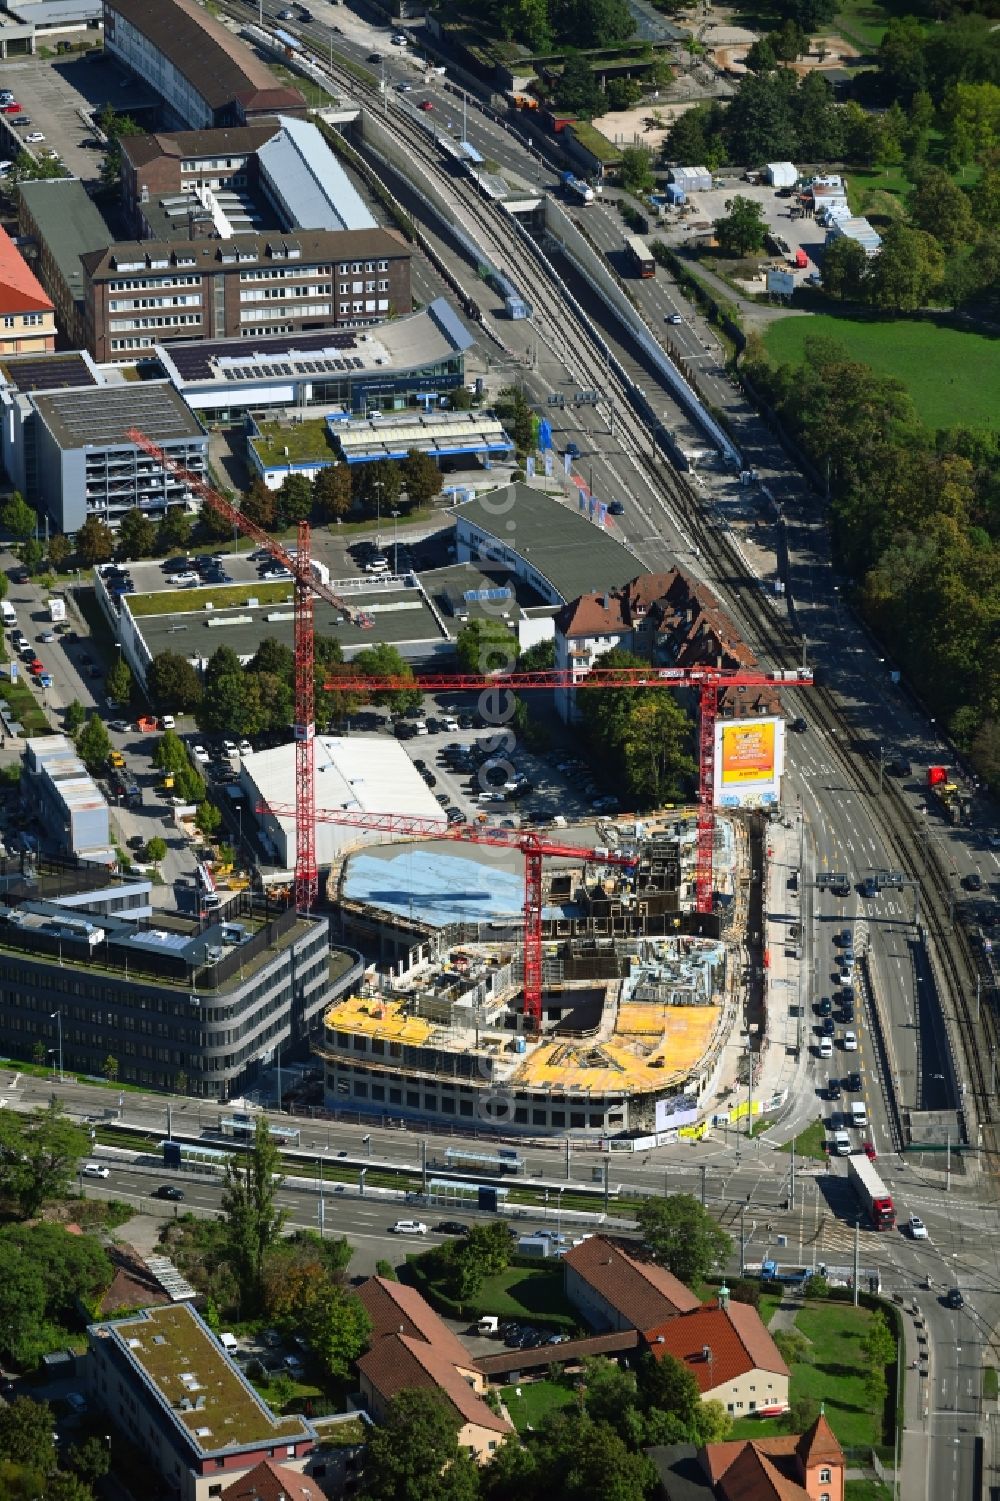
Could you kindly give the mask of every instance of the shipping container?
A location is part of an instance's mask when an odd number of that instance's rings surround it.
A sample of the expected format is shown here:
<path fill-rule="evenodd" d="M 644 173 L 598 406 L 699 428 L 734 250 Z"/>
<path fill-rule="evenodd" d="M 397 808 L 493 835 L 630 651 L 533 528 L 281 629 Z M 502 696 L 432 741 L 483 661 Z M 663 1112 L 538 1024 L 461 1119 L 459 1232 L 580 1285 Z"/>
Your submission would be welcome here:
<path fill-rule="evenodd" d="M 655 276 L 656 263 L 654 258 L 643 240 L 635 235 L 628 235 L 625 239 L 625 247 L 626 257 L 634 273 L 642 278 L 649 278 Z"/>

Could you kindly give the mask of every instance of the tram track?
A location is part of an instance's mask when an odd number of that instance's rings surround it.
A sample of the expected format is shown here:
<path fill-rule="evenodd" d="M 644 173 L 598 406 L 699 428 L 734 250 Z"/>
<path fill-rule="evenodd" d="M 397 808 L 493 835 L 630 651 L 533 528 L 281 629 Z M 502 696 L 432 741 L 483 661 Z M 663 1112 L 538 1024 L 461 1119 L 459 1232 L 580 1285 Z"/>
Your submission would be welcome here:
<path fill-rule="evenodd" d="M 601 349 L 601 334 L 562 289 L 540 247 L 498 204 L 483 198 L 470 181 L 446 173 L 433 136 L 394 95 L 362 81 L 357 67 L 331 65 L 328 44 L 314 25 L 300 29 L 303 44 L 344 93 L 364 104 L 408 149 L 440 193 L 460 205 L 485 256 L 518 287 L 551 328 L 558 328 L 565 362 L 581 381 L 614 397 L 618 439 L 624 456 L 641 474 L 667 514 L 691 538 L 714 586 L 758 657 L 786 670 L 800 665 L 802 643 L 765 597 L 727 533 L 713 525 L 701 500 L 663 453 L 662 463 L 651 456 L 661 450 L 623 369 L 619 372 Z M 872 758 L 852 747 L 850 716 L 826 686 L 815 686 L 808 691 L 809 716 L 827 738 L 829 753 L 851 784 L 865 795 L 869 820 L 894 864 L 913 875 L 924 869 L 922 914 L 929 950 L 937 962 L 941 1004 L 946 1018 L 951 1014 L 972 1082 L 972 1103 L 986 1153 L 995 1157 L 997 1144 L 991 1123 L 987 1071 L 969 999 L 976 980 L 974 958 L 962 925 L 951 925 L 949 883 L 935 851 L 923 845 L 907 807 L 894 787 L 882 788 Z M 998 1046 L 997 1022 L 987 1006 L 980 1021 L 987 1051 Z M 225 0 L 220 8 L 242 24 L 246 14 Z"/>

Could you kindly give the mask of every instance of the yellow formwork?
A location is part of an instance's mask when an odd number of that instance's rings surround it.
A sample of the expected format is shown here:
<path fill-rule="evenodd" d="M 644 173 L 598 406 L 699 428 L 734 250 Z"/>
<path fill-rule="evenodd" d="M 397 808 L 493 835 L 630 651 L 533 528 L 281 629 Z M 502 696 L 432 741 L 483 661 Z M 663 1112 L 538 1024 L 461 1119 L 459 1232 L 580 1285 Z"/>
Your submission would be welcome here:
<path fill-rule="evenodd" d="M 380 1037 L 406 1044 L 419 1045 L 425 1043 L 433 1030 L 432 1025 L 423 1019 L 405 1014 L 401 1003 L 377 997 L 362 997 L 354 995 L 339 1003 L 326 1013 L 325 1024 L 328 1029 Z"/>
<path fill-rule="evenodd" d="M 614 1035 L 605 1043 L 553 1039 L 533 1051 L 518 1068 L 512 1081 L 520 1085 L 560 1090 L 585 1089 L 594 1091 L 649 1090 L 673 1076 L 690 1072 L 707 1051 L 721 1012 L 717 1006 L 663 1007 L 640 1003 L 622 1005 Z"/>

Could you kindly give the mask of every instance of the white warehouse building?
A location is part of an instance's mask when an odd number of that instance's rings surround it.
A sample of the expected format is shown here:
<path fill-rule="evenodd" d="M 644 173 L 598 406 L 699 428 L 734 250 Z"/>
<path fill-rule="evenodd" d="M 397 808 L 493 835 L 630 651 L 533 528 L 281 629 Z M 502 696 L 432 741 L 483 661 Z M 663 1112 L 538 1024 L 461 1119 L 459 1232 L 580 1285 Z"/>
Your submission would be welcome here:
<path fill-rule="evenodd" d="M 317 809 L 417 817 L 447 829 L 447 817 L 399 741 L 385 735 L 352 735 L 348 737 L 315 737 L 315 792 Z M 295 801 L 295 744 L 288 744 L 243 757 L 239 786 L 255 811 L 261 802 L 292 811 Z M 319 870 L 329 869 L 347 851 L 367 844 L 387 842 L 388 835 L 347 825 L 318 821 L 316 832 L 316 857 Z M 294 813 L 257 814 L 263 850 L 276 864 L 288 870 L 294 869 L 297 848 Z"/>

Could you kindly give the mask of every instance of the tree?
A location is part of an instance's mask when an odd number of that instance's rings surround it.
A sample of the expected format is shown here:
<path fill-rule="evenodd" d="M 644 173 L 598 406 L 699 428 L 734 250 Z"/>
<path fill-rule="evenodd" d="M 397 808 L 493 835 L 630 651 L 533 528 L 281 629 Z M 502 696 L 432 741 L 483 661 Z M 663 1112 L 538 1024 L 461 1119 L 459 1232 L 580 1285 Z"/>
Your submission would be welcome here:
<path fill-rule="evenodd" d="M 555 102 L 561 110 L 572 113 L 583 119 L 589 119 L 600 112 L 603 102 L 603 95 L 588 60 L 578 53 L 572 52 L 567 55 L 562 72 L 555 84 Z"/>
<path fill-rule="evenodd" d="M 559 40 L 566 44 L 587 48 L 613 45 L 630 40 L 635 29 L 635 22 L 624 0 L 557 0 L 552 7 L 553 21 Z"/>
<path fill-rule="evenodd" d="M 20 555 L 23 564 L 30 574 L 37 574 L 41 569 L 44 563 L 45 553 L 42 543 L 34 538 L 30 538 L 20 545 Z"/>
<path fill-rule="evenodd" d="M 107 677 L 107 692 L 110 699 L 119 704 L 126 704 L 130 701 L 132 686 L 132 676 L 130 668 L 123 658 L 119 657 L 109 670 Z"/>
<path fill-rule="evenodd" d="M 794 157 L 797 143 L 795 114 L 796 96 L 796 82 L 794 74 L 784 68 L 760 75 L 749 73 L 741 80 L 737 93 L 724 118 L 725 133 L 732 159 L 737 162 L 757 163 L 769 160 L 786 160 Z"/>
<path fill-rule="evenodd" d="M 190 764 L 185 764 L 174 773 L 174 792 L 183 803 L 197 807 L 201 805 L 205 798 L 206 790 L 204 781 Z"/>
<path fill-rule="evenodd" d="M 110 1456 L 107 1444 L 102 1437 L 92 1434 L 70 1448 L 67 1458 L 71 1469 L 84 1484 L 90 1485 L 104 1477 L 110 1469 Z"/>
<path fill-rule="evenodd" d="M 67 537 L 59 532 L 50 537 L 48 544 L 48 559 L 51 566 L 54 570 L 59 571 L 64 567 L 72 551 L 71 545 Z"/>
<path fill-rule="evenodd" d="M 812 34 L 828 26 L 833 22 L 836 12 L 836 0 L 781 0 L 777 7 L 779 14 L 792 20 L 807 34 Z"/>
<path fill-rule="evenodd" d="M 67 1119 L 57 1104 L 52 1104 L 45 1111 L 23 1116 L 7 1111 L 0 1112 L 0 1190 L 16 1202 L 23 1218 L 33 1216 L 44 1202 L 64 1194 L 72 1178 L 77 1160 L 87 1152 L 89 1142 L 86 1133 Z"/>
<path fill-rule="evenodd" d="M 925 305 L 941 282 L 944 270 L 944 256 L 940 246 L 931 235 L 901 223 L 892 223 L 885 229 L 881 250 L 870 270 L 867 282 L 872 303 L 877 307 L 902 312 L 909 312 Z"/>
<path fill-rule="evenodd" d="M 51 1407 L 45 1402 L 38 1402 L 26 1397 L 18 1396 L 10 1403 L 0 1407 L 0 1458 L 11 1463 L 23 1466 L 46 1476 L 56 1469 L 57 1460 L 54 1438 L 54 1420 Z"/>
<path fill-rule="evenodd" d="M 726 255 L 741 257 L 762 250 L 767 229 L 762 204 L 739 195 L 726 202 L 727 216 L 714 222 L 714 230 L 720 247 Z"/>
<path fill-rule="evenodd" d="M 605 89 L 607 103 L 606 108 L 608 112 L 621 112 L 633 108 L 643 96 L 643 87 L 637 80 L 627 77 L 618 77 L 606 80 Z"/>
<path fill-rule="evenodd" d="M 262 640 L 249 664 L 247 670 L 253 673 L 264 673 L 284 679 L 291 683 L 294 671 L 294 656 L 291 648 L 272 637 L 267 637 Z"/>
<path fill-rule="evenodd" d="M 113 1083 L 117 1082 L 119 1075 L 119 1062 L 113 1055 L 109 1054 L 104 1061 L 102 1068 L 103 1075 L 109 1082 Z"/>
<path fill-rule="evenodd" d="M 73 699 L 64 711 L 64 726 L 67 733 L 74 737 L 86 722 L 86 711 L 77 699 Z"/>
<path fill-rule="evenodd" d="M 844 236 L 827 240 L 823 253 L 822 276 L 824 290 L 830 295 L 846 301 L 856 301 L 861 299 L 864 293 L 869 261 L 863 248 L 858 242 Z"/>
<path fill-rule="evenodd" d="M 168 847 L 165 840 L 159 836 L 153 836 L 147 841 L 144 852 L 146 861 L 153 864 L 159 864 L 166 856 Z"/>
<path fill-rule="evenodd" d="M 621 185 L 628 191 L 639 196 L 652 191 L 655 186 L 655 180 L 653 172 L 653 156 L 649 148 L 639 145 L 622 148 L 621 165 L 619 171 Z"/>
<path fill-rule="evenodd" d="M 459 631 L 456 641 L 456 655 L 462 671 L 466 673 L 488 675 L 498 672 L 510 672 L 517 661 L 517 638 L 503 622 L 487 619 L 473 619 Z"/>
<path fill-rule="evenodd" d="M 0 522 L 5 530 L 17 538 L 26 539 L 34 533 L 38 523 L 38 516 L 34 509 L 28 504 L 16 489 L 0 510 Z"/>
<path fill-rule="evenodd" d="M 402 484 L 399 465 L 395 461 L 382 459 L 375 462 L 355 466 L 352 478 L 355 498 L 369 514 L 384 519 L 398 503 Z"/>
<path fill-rule="evenodd" d="M 546 0 L 507 0 L 500 14 L 500 25 L 504 37 L 509 40 L 515 39 L 533 52 L 544 53 L 552 49 L 552 37 Z"/>
<path fill-rule="evenodd" d="M 809 39 L 802 26 L 792 18 L 786 18 L 778 30 L 767 35 L 777 60 L 788 62 L 794 62 L 808 50 Z"/>
<path fill-rule="evenodd" d="M 84 726 L 77 735 L 76 744 L 80 756 L 92 775 L 99 775 L 105 770 L 111 749 L 111 743 L 106 727 L 96 712 L 91 712 Z"/>
<path fill-rule="evenodd" d="M 365 1462 L 365 1492 L 371 1501 L 475 1501 L 479 1489 L 476 1463 L 457 1445 L 460 1420 L 453 1406 L 435 1389 L 401 1390 L 387 1405 L 383 1420 L 370 1433 Z"/>
<path fill-rule="evenodd" d="M 689 1284 L 702 1280 L 721 1266 L 732 1251 L 732 1240 L 711 1217 L 696 1198 L 686 1193 L 661 1198 L 646 1199 L 639 1205 L 637 1216 L 645 1248 L 659 1264 L 663 1265 L 682 1281 Z"/>
<path fill-rule="evenodd" d="M 374 683 L 389 678 L 413 679 L 413 669 L 395 647 L 382 643 L 359 652 L 350 665 L 352 673 L 359 672 L 371 677 Z M 408 689 L 388 689 L 372 692 L 370 702 L 388 706 L 400 713 L 419 708 L 423 700 L 420 688 Z"/>
<path fill-rule="evenodd" d="M 836 104 L 831 86 L 820 72 L 811 72 L 801 80 L 794 101 L 799 154 L 810 160 L 828 161 L 837 159 L 841 154 L 843 143 L 843 133 L 840 109 Z"/>
<path fill-rule="evenodd" d="M 175 730 L 167 729 L 157 741 L 153 754 L 153 764 L 162 771 L 170 773 L 189 766 L 188 754 L 183 741 Z"/>
<path fill-rule="evenodd" d="M 198 805 L 195 815 L 195 821 L 196 825 L 206 839 L 210 839 L 217 834 L 221 827 L 222 819 L 221 813 L 217 806 L 206 798 Z"/>
<path fill-rule="evenodd" d="M 695 105 L 676 118 L 669 129 L 665 145 L 665 152 L 668 159 L 682 165 L 714 164 L 723 149 L 722 138 L 726 112 L 717 100 Z"/>
<path fill-rule="evenodd" d="M 151 695 L 161 710 L 172 712 L 183 712 L 197 709 L 202 699 L 202 685 L 197 671 L 184 657 L 172 652 L 161 652 L 154 658 L 147 672 L 147 684 Z"/>
<path fill-rule="evenodd" d="M 926 86 L 925 47 L 926 37 L 925 24 L 914 15 L 891 18 L 877 50 L 879 90 L 882 99 L 897 101 L 905 108 Z"/>
<path fill-rule="evenodd" d="M 284 479 L 278 492 L 278 518 L 281 526 L 286 527 L 300 521 L 308 520 L 312 509 L 312 484 L 306 475 L 298 473 L 289 473 Z"/>
<path fill-rule="evenodd" d="M 278 515 L 278 506 L 276 493 L 269 489 L 262 477 L 257 474 L 248 489 L 244 494 L 240 503 L 240 509 L 245 516 L 258 526 L 268 531 L 274 531 Z"/>
<path fill-rule="evenodd" d="M 809 1298 L 820 1299 L 827 1297 L 829 1293 L 829 1284 L 825 1276 L 815 1273 L 807 1279 L 803 1289 L 804 1295 Z"/>
<path fill-rule="evenodd" d="M 168 509 L 159 525 L 157 541 L 157 551 L 166 553 L 176 548 L 186 548 L 190 540 L 193 521 L 179 505 Z"/>
<path fill-rule="evenodd" d="M 127 559 L 138 559 L 150 556 L 155 550 L 157 539 L 157 528 L 153 521 L 138 507 L 133 507 L 121 517 L 118 530 L 118 543 L 121 556 Z"/>
<path fill-rule="evenodd" d="M 763 73 L 772 71 L 777 65 L 777 59 L 774 47 L 769 37 L 765 36 L 757 39 L 749 48 L 745 57 L 745 65 L 748 70 L 755 73 Z"/>
<path fill-rule="evenodd" d="M 640 1360 L 638 1371 L 639 1383 L 647 1408 L 659 1410 L 672 1415 L 688 1427 L 701 1400 L 697 1379 L 687 1365 L 666 1352 L 656 1356 L 647 1352 Z"/>
<path fill-rule="evenodd" d="M 499 394 L 496 405 L 497 412 L 508 421 L 518 453 L 526 453 L 535 446 L 535 429 L 534 414 L 522 390 L 518 386 L 505 387 Z"/>
<path fill-rule="evenodd" d="M 603 1356 L 584 1359 L 582 1385 L 586 1415 L 596 1423 L 604 1423 L 611 1427 L 627 1442 L 634 1438 L 637 1446 L 641 1430 L 638 1418 L 639 1400 L 637 1380 L 634 1372 L 624 1369 L 614 1360 Z"/>
<path fill-rule="evenodd" d="M 849 100 L 842 108 L 840 113 L 843 135 L 843 152 L 846 160 L 857 166 L 873 166 L 880 158 L 882 150 L 882 130 L 879 118 L 865 111 L 855 100 Z"/>
<path fill-rule="evenodd" d="M 108 140 L 108 148 L 101 164 L 100 175 L 101 184 L 108 190 L 113 190 L 118 186 L 121 170 L 121 137 L 142 134 L 143 128 L 129 116 L 116 115 L 112 106 L 108 104 L 103 107 L 98 120 Z"/>
<path fill-rule="evenodd" d="M 690 720 L 670 694 L 651 694 L 641 688 L 615 688 L 598 695 L 580 694 L 579 704 L 583 733 L 596 758 L 609 765 L 622 765 L 629 793 L 644 803 L 662 801 L 668 793 L 671 800 L 680 782 L 694 776 L 694 763 L 689 749 L 694 732 Z M 600 666 L 612 668 L 633 668 L 647 666 L 637 655 L 618 648 L 601 655 Z"/>
<path fill-rule="evenodd" d="M 76 548 L 79 556 L 88 567 L 110 560 L 113 556 L 114 544 L 114 536 L 110 528 L 96 516 L 89 516 L 76 534 Z"/>
<path fill-rule="evenodd" d="M 371 1339 L 372 1325 L 367 1310 L 356 1294 L 338 1286 L 326 1279 L 304 1314 L 303 1324 L 315 1356 L 335 1380 L 347 1376 L 353 1364 L 363 1352 Z"/>
<path fill-rule="evenodd" d="M 281 1185 L 279 1149 L 271 1136 L 266 1118 L 258 1117 L 252 1146 L 245 1154 L 228 1159 L 226 1169 L 226 1189 L 222 1202 L 227 1252 L 239 1285 L 244 1307 L 247 1311 L 259 1307 L 263 1289 L 263 1270 L 267 1253 L 277 1240 L 285 1220 L 285 1212 L 276 1206 L 276 1194 Z"/>
<path fill-rule="evenodd" d="M 794 1434 L 803 1434 L 812 1426 L 819 1414 L 819 1404 L 813 1397 L 800 1397 L 791 1401 L 789 1408 L 779 1421 L 784 1431 Z"/>
<path fill-rule="evenodd" d="M 700 1446 L 722 1442 L 727 1438 L 732 1428 L 733 1420 L 720 1400 L 702 1400 L 694 1411 L 690 1425 L 693 1442 Z"/>
<path fill-rule="evenodd" d="M 897 1342 L 882 1311 L 875 1310 L 861 1342 L 861 1346 L 867 1365 L 883 1372 L 886 1366 L 897 1358 Z"/>
<path fill-rule="evenodd" d="M 538 641 L 521 653 L 517 660 L 516 667 L 518 672 L 526 672 L 552 670 L 555 666 L 555 642 L 553 636 L 547 639 Z"/>
<path fill-rule="evenodd" d="M 443 480 L 440 468 L 431 455 L 416 449 L 410 449 L 401 464 L 402 476 L 402 484 L 406 491 L 410 506 L 425 506 L 441 492 Z"/>
<path fill-rule="evenodd" d="M 313 506 L 318 516 L 325 520 L 336 520 L 349 514 L 352 504 L 352 491 L 350 466 L 344 462 L 325 466 L 318 471 L 313 482 L 312 491 Z"/>
<path fill-rule="evenodd" d="M 909 199 L 910 218 L 915 226 L 933 236 L 946 251 L 953 251 L 972 242 L 976 236 L 976 225 L 968 195 L 941 168 L 926 168 Z"/>

